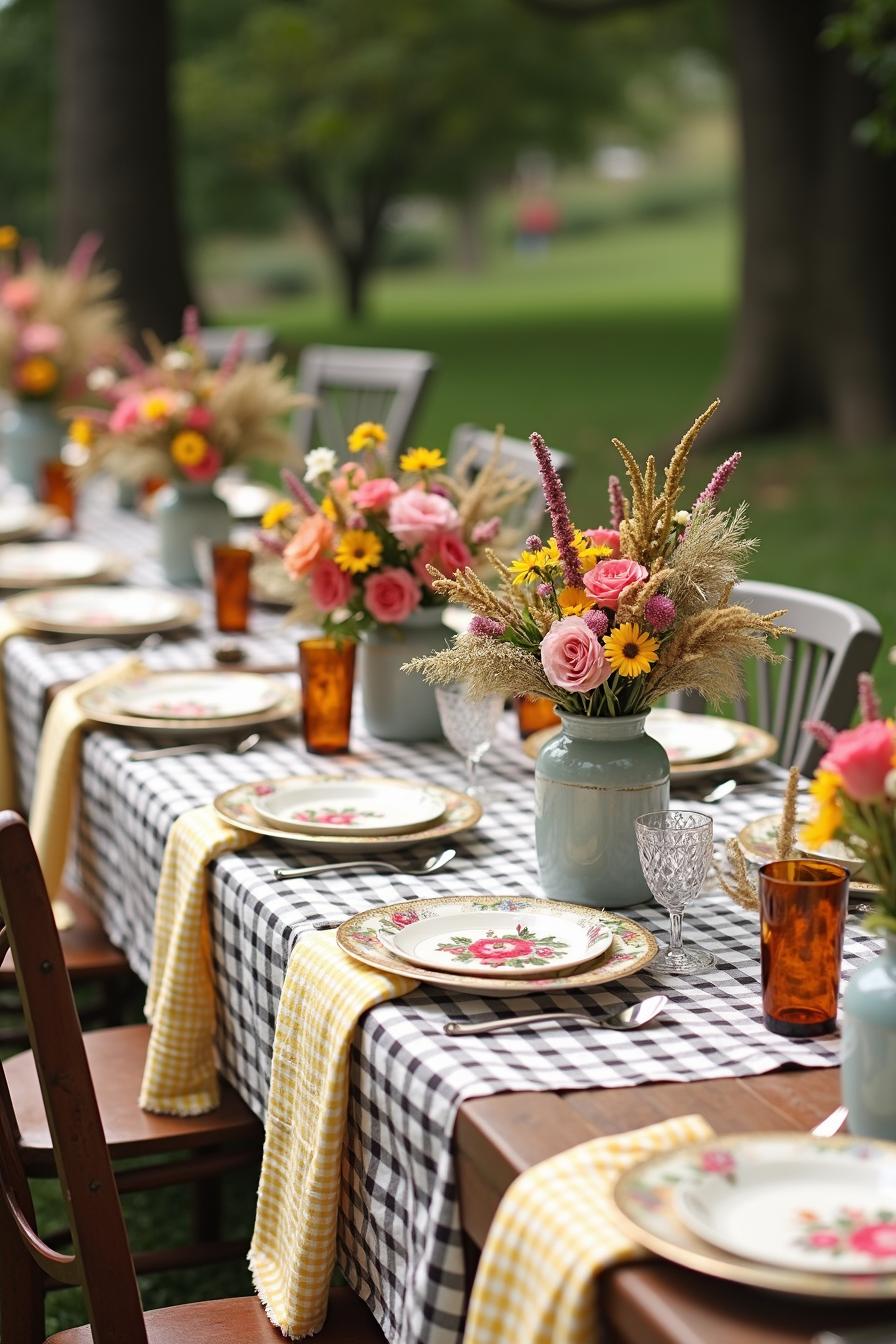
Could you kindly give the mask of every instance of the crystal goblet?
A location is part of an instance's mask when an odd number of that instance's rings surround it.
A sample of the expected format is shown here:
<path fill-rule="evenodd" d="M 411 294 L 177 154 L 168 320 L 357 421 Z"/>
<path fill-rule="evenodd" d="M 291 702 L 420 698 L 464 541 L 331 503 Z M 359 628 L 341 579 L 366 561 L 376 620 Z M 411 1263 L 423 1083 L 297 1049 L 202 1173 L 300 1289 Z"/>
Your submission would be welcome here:
<path fill-rule="evenodd" d="M 476 797 L 476 767 L 491 746 L 504 705 L 503 697 L 497 694 L 488 695 L 480 699 L 472 699 L 462 683 L 436 687 L 435 691 L 441 725 L 448 742 L 466 760 L 468 792 Z"/>
<path fill-rule="evenodd" d="M 704 883 L 712 856 L 713 820 L 703 813 L 677 810 L 641 815 L 635 822 L 638 851 L 646 882 L 655 899 L 668 910 L 670 922 L 670 946 L 653 960 L 652 969 L 673 974 L 686 974 L 708 969 L 716 965 L 713 955 L 702 949 L 683 947 L 681 933 L 683 911 L 698 895 Z"/>

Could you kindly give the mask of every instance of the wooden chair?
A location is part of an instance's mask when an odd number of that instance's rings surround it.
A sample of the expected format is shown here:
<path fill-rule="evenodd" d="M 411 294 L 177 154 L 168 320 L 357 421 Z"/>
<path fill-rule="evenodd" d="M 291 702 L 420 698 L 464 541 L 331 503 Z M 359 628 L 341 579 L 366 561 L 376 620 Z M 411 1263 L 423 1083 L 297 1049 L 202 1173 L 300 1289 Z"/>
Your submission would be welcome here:
<path fill-rule="evenodd" d="M 270 358 L 273 351 L 275 340 L 274 334 L 270 329 L 262 327 L 203 327 L 200 331 L 200 344 L 210 364 L 217 367 L 222 361 L 236 335 L 242 331 L 245 339 L 243 356 L 247 361 L 260 363 Z"/>
<path fill-rule="evenodd" d="M 805 719 L 822 719 L 838 729 L 848 727 L 856 707 L 858 674 L 871 669 L 881 644 L 881 626 L 868 611 L 835 597 L 783 585 L 749 581 L 737 585 L 732 599 L 762 614 L 786 607 L 785 623 L 795 628 L 795 635 L 782 641 L 783 664 L 776 668 L 764 663 L 755 663 L 755 692 L 735 705 L 737 717 L 743 721 L 756 722 L 779 739 L 778 761 L 784 766 L 797 765 L 802 773 L 811 775 L 823 751 L 801 727 Z M 670 700 L 690 712 L 703 712 L 703 698 L 689 693 Z"/>
<path fill-rule="evenodd" d="M 68 1022 L 74 1003 L 60 938 L 27 826 L 14 812 L 0 813 L 0 915 L 9 935 L 1 951 L 11 948 L 31 1050 L 10 1057 L 2 1068 L 17 1119 L 13 1131 L 18 1161 L 29 1177 L 55 1175 L 53 1117 L 45 1109 L 47 1060 L 55 1058 L 59 1038 L 65 1035 L 66 1049 L 87 1060 L 112 1160 L 148 1159 L 119 1172 L 116 1182 L 121 1193 L 185 1184 L 194 1186 L 194 1241 L 172 1249 L 141 1252 L 134 1257 L 139 1273 L 242 1257 L 246 1248 L 242 1242 L 219 1240 L 219 1177 L 226 1171 L 257 1162 L 263 1135 L 261 1125 L 232 1089 L 223 1083 L 220 1107 L 206 1115 L 186 1117 L 156 1116 L 140 1109 L 138 1099 L 149 1036 L 146 1025 L 118 1027 L 81 1034 L 76 1015 Z M 46 1012 L 45 997 L 58 1004 L 55 1013 Z M 187 1154 L 170 1161 L 170 1153 Z M 59 1074 L 67 1087 L 68 1073 Z"/>
<path fill-rule="evenodd" d="M 525 534 L 540 534 L 544 526 L 546 514 L 538 467 L 531 445 L 528 441 L 504 436 L 502 440 L 502 454 L 504 462 L 519 476 L 532 481 L 533 491 L 526 503 L 521 505 L 518 518 L 512 513 L 507 522 Z M 494 450 L 495 431 L 461 423 L 453 432 L 449 452 L 449 465 L 453 466 L 471 454 L 474 466 L 484 466 Z M 551 449 L 552 460 L 564 485 L 568 489 L 574 467 L 574 459 L 568 454 Z"/>
<path fill-rule="evenodd" d="M 330 346 L 308 346 L 303 350 L 298 369 L 297 391 L 314 399 L 313 403 L 296 408 L 293 420 L 294 431 L 302 461 L 309 450 L 319 445 L 327 446 L 346 457 L 346 438 L 357 423 L 367 420 L 383 423 L 389 435 L 389 450 L 394 460 L 405 445 L 426 384 L 435 362 L 433 356 L 422 351 Z"/>
<path fill-rule="evenodd" d="M 12 946 L 34 1055 L 35 1079 L 70 1222 L 72 1253 L 65 1253 L 43 1241 L 37 1233 L 25 1159 L 24 1128 L 37 1123 L 34 1114 L 23 1124 L 15 1077 L 10 1078 L 9 1065 L 0 1067 L 0 1316 L 3 1344 L 44 1344 L 44 1276 L 57 1284 L 81 1287 L 90 1324 L 53 1335 L 49 1344 L 222 1344 L 274 1344 L 281 1338 L 255 1297 L 192 1304 L 143 1313 L 103 1123 L 103 1106 L 94 1089 L 85 1038 L 81 1034 L 59 938 L 26 825 L 13 812 L 0 813 L 0 952 Z M 327 1325 L 317 1338 L 327 1344 L 373 1344 L 383 1338 L 368 1311 L 345 1290 L 335 1290 Z"/>

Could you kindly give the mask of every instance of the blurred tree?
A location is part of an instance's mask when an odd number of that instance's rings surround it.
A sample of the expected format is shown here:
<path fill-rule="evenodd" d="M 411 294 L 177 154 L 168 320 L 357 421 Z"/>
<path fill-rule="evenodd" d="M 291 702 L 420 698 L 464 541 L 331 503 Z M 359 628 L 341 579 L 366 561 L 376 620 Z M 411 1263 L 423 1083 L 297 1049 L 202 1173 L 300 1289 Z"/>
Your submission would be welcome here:
<path fill-rule="evenodd" d="M 387 211 L 394 200 L 416 190 L 471 201 L 493 174 L 507 171 L 519 149 L 534 145 L 561 155 L 584 152 L 595 112 L 618 107 L 624 98 L 624 38 L 607 54 L 594 40 L 518 10 L 512 0 L 451 0 L 451 4 L 420 4 L 418 0 L 391 0 L 387 16 L 368 0 L 283 0 L 251 6 L 241 24 L 223 33 L 209 49 L 184 63 L 183 102 L 187 119 L 209 149 L 244 175 L 250 169 L 261 180 L 279 178 L 289 184 L 313 220 L 339 272 L 347 311 L 356 316 L 362 309 L 367 282 L 378 255 Z"/>
<path fill-rule="evenodd" d="M 59 66 L 57 106 L 58 201 L 57 217 L 60 247 L 68 250 L 85 230 L 97 230 L 104 238 L 103 258 L 121 277 L 120 293 L 136 331 L 150 328 L 168 340 L 180 331 L 182 311 L 190 300 L 176 200 L 173 135 L 169 101 L 169 18 L 166 0 L 124 4 L 121 0 L 60 0 L 57 7 Z"/>
<path fill-rule="evenodd" d="M 40 240 L 46 248 L 47 198 L 49 185 L 52 136 L 52 55 L 54 39 L 54 0 L 14 0 L 0 10 L 0 88 L 3 92 L 0 107 L 0 210 L 2 222 L 15 224 L 22 233 Z"/>

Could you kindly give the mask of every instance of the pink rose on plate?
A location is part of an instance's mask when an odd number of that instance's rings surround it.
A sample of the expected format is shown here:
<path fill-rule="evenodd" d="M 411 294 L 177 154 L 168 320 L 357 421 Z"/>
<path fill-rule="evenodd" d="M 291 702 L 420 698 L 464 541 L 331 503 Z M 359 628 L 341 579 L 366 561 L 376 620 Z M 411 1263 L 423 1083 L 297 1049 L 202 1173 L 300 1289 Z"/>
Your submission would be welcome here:
<path fill-rule="evenodd" d="M 0 291 L 0 302 L 11 311 L 21 314 L 33 307 L 39 297 L 37 287 L 32 280 L 24 276 L 15 276 L 6 280 Z"/>
<path fill-rule="evenodd" d="M 541 647 L 541 659 L 546 675 L 552 684 L 566 690 L 581 692 L 593 690 L 607 680 L 612 670 L 606 658 L 603 645 L 582 617 L 570 616 L 557 621 L 544 637 Z"/>
<path fill-rule="evenodd" d="M 896 734 L 892 725 L 883 720 L 873 720 L 839 733 L 830 749 L 822 759 L 819 768 L 834 773 L 842 779 L 844 789 L 850 798 L 859 803 L 872 801 L 883 796 L 886 776 L 893 767 L 896 750 Z"/>
<path fill-rule="evenodd" d="M 304 518 L 285 548 L 283 554 L 284 567 L 291 578 L 300 579 L 311 570 L 323 552 L 330 544 L 333 534 L 333 526 L 322 513 L 316 513 Z"/>
<path fill-rule="evenodd" d="M 20 343 L 22 351 L 30 355 L 43 354 L 47 355 L 55 353 L 61 346 L 64 334 L 61 328 L 53 323 L 40 321 L 27 324 L 20 333 Z"/>
<path fill-rule="evenodd" d="M 353 502 L 356 508 L 363 511 L 377 511 L 385 509 L 399 492 L 399 488 L 396 482 L 387 477 L 378 477 L 361 483 L 355 494 Z"/>
<path fill-rule="evenodd" d="M 584 575 L 584 588 L 601 606 L 615 611 L 624 590 L 632 584 L 644 581 L 648 576 L 648 571 L 645 567 L 630 559 L 606 559 L 601 561 Z"/>
<path fill-rule="evenodd" d="M 199 482 L 208 482 L 215 478 L 223 466 L 223 460 L 219 451 L 213 445 L 208 445 L 205 454 L 201 460 L 194 465 L 182 465 L 181 469 L 189 479 Z"/>
<path fill-rule="evenodd" d="M 377 622 L 390 624 L 402 622 L 419 606 L 422 596 L 420 586 L 406 570 L 395 567 L 387 567 L 369 576 L 364 582 L 364 605 Z"/>
<path fill-rule="evenodd" d="M 596 545 L 610 547 L 612 554 L 612 558 L 618 558 L 620 551 L 620 531 L 609 528 L 599 527 L 584 530 L 584 535 Z"/>
<path fill-rule="evenodd" d="M 510 936 L 504 937 L 482 938 L 468 945 L 466 950 L 479 960 L 487 962 L 502 962 L 510 959 L 529 956 L 533 950 L 534 944 L 528 940 Z"/>
<path fill-rule="evenodd" d="M 839 1238 L 835 1233 L 819 1231 L 811 1234 L 808 1239 L 811 1246 L 819 1248 L 827 1248 L 835 1246 L 839 1244 Z"/>
<path fill-rule="evenodd" d="M 416 486 L 395 496 L 389 505 L 389 528 L 401 543 L 407 546 L 416 546 L 438 534 L 456 530 L 459 524 L 459 516 L 452 502 L 440 494 L 426 491 L 420 486 Z"/>
<path fill-rule="evenodd" d="M 109 422 L 109 429 L 114 433 L 126 431 L 138 423 L 139 417 L 139 402 L 136 396 L 125 396 L 117 405 L 111 414 Z"/>
<path fill-rule="evenodd" d="M 428 587 L 432 587 L 433 580 L 426 570 L 426 565 L 432 565 L 451 578 L 457 569 L 463 569 L 472 564 L 472 555 L 462 538 L 453 532 L 436 536 L 424 543 L 413 562 L 414 571 L 422 582 Z"/>
<path fill-rule="evenodd" d="M 391 922 L 399 927 L 405 927 L 418 922 L 418 915 L 412 912 L 399 912 L 391 915 Z"/>
<path fill-rule="evenodd" d="M 333 560 L 325 558 L 320 560 L 311 573 L 309 585 L 310 596 L 316 607 L 324 613 L 329 613 L 348 604 L 352 591 L 352 581 L 350 575 L 340 569 Z"/>
<path fill-rule="evenodd" d="M 852 1233 L 849 1238 L 850 1248 L 875 1258 L 887 1258 L 896 1256 L 896 1223 L 879 1223 L 865 1226 Z"/>
<path fill-rule="evenodd" d="M 730 1174 L 735 1169 L 735 1160 L 732 1154 L 725 1150 L 707 1150 L 701 1155 L 700 1164 L 701 1170 L 715 1174 L 724 1175 Z"/>

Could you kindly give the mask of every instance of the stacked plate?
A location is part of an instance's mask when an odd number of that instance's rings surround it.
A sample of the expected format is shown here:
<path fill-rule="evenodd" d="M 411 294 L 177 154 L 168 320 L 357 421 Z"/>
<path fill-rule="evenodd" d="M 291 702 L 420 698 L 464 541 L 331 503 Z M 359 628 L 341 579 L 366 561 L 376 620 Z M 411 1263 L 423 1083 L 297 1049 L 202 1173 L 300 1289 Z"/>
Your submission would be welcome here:
<path fill-rule="evenodd" d="M 0 543 L 12 542 L 39 535 L 53 521 L 60 517 L 53 509 L 29 500 L 0 502 Z"/>
<path fill-rule="evenodd" d="M 614 1193 L 617 1214 L 629 1236 L 658 1255 L 717 1277 L 784 1292 L 821 1297 L 896 1298 L 896 1144 L 840 1136 L 826 1139 L 792 1134 L 758 1134 L 720 1137 L 648 1159 L 621 1176 Z"/>
<path fill-rule="evenodd" d="M 297 693 L 280 680 L 258 674 L 223 671 L 160 672 L 144 674 L 89 689 L 80 695 L 79 703 L 91 722 L 173 736 L 234 732 L 284 719 L 295 713 L 298 706 Z"/>
<path fill-rule="evenodd" d="M 799 832 L 809 819 L 808 815 L 798 818 L 796 851 L 807 858 L 828 860 L 842 865 L 850 874 L 850 888 L 853 893 L 876 894 L 881 890 L 876 884 L 867 880 L 862 858 L 841 841 L 834 841 L 813 851 L 799 844 Z M 741 829 L 737 838 L 748 862 L 757 867 L 774 860 L 777 856 L 777 842 L 781 819 L 780 813 L 757 817 Z"/>
<path fill-rule="evenodd" d="M 10 599 L 8 605 L 17 618 L 32 631 L 60 635 L 89 635 L 113 637 L 138 636 L 154 632 L 171 631 L 195 622 L 200 614 L 200 606 L 194 599 L 172 591 L 129 587 L 69 586 L 27 592 Z"/>
<path fill-rule="evenodd" d="M 292 776 L 240 785 L 221 794 L 214 802 L 220 815 L 245 830 L 333 854 L 373 853 L 447 838 L 468 829 L 480 819 L 482 806 L 466 795 L 440 786 L 379 778 L 335 778 L 331 776 Z"/>
<path fill-rule="evenodd" d="M 353 957 L 374 967 L 408 975 L 422 982 L 472 993 L 501 997 L 597 986 L 635 973 L 655 956 L 656 942 L 648 931 L 620 914 L 536 898 L 471 895 L 406 901 L 357 914 L 343 924 L 336 935 L 341 947 Z"/>
<path fill-rule="evenodd" d="M 129 561 L 89 544 L 70 541 L 11 543 L 0 546 L 0 589 L 18 590 L 89 581 L 117 581 L 127 571 Z"/>

